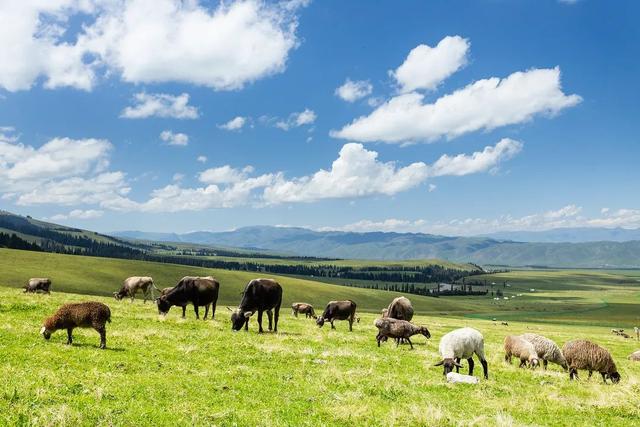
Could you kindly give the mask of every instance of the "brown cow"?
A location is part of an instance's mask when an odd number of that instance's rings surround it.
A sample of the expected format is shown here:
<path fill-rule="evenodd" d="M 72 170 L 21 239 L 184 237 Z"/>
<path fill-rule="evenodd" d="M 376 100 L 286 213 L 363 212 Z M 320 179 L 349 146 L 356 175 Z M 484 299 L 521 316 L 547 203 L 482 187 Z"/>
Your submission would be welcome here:
<path fill-rule="evenodd" d="M 314 309 L 312 305 L 307 303 L 293 303 L 292 306 L 292 314 L 296 317 L 298 317 L 298 313 L 303 314 L 305 314 L 306 319 L 307 318 L 311 317 L 315 319 L 318 317 L 315 314 Z"/>
<path fill-rule="evenodd" d="M 24 293 L 36 293 L 37 291 L 41 291 L 48 294 L 50 293 L 51 280 L 48 278 L 31 278 L 24 287 Z"/>
<path fill-rule="evenodd" d="M 143 292 L 144 302 L 145 304 L 148 299 L 154 300 L 153 289 L 160 291 L 155 285 L 151 277 L 145 277 L 133 276 L 125 279 L 121 288 L 118 292 L 114 292 L 114 296 L 116 300 L 120 300 L 126 297 L 130 298 L 132 303 L 134 301 L 135 295 L 139 290 Z M 152 298 L 148 298 L 150 294 Z"/>

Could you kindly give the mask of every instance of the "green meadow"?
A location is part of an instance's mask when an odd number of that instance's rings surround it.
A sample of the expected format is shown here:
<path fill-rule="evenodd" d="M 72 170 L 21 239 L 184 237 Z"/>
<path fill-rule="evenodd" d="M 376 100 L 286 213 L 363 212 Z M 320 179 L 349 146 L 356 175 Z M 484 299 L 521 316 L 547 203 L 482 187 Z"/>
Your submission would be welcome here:
<path fill-rule="evenodd" d="M 258 334 L 256 320 L 252 318 L 249 332 L 232 332 L 226 308 L 237 305 L 243 286 L 255 273 L 191 268 L 185 266 L 7 250 L 0 250 L 0 403 L 0 425 L 149 425 L 294 426 L 343 425 L 510 426 L 533 425 L 637 425 L 640 413 L 640 363 L 625 359 L 640 343 L 611 334 L 611 327 L 631 328 L 640 325 L 640 273 L 631 271 L 516 271 L 487 276 L 510 300 L 496 301 L 490 297 L 462 297 L 432 298 L 409 295 L 418 313 L 413 322 L 428 326 L 433 338 L 414 337 L 415 350 L 389 343 L 376 347 L 373 320 L 397 293 L 345 287 L 277 276 L 285 291 L 278 333 Z M 502 341 L 506 335 L 534 331 L 562 343 L 575 338 L 589 338 L 610 350 L 622 376 L 621 383 L 604 385 L 598 375 L 570 382 L 567 373 L 553 364 L 548 371 L 520 369 L 503 361 Z M 129 275 L 152 275 L 159 287 L 172 285 L 183 275 L 215 275 L 222 284 L 215 321 L 196 321 L 192 310 L 183 321 L 175 308 L 163 319 L 151 303 L 116 301 L 108 295 Z M 443 334 L 462 326 L 472 326 L 484 333 L 490 379 L 474 386 L 446 384 L 440 367 L 432 366 L 439 360 L 437 344 Z M 73 346 L 67 346 L 64 330 L 45 341 L 38 333 L 43 319 L 65 302 L 97 300 L 110 305 L 113 322 L 107 326 L 107 350 L 98 350 L 99 336 L 94 330 L 75 330 Z M 288 306 L 293 300 L 311 301 L 320 311 L 328 300 L 350 298 L 358 303 L 361 320 L 350 333 L 346 322 L 336 322 L 337 329 L 318 328 L 312 320 L 292 317 Z M 19 288 L 28 277 L 49 276 L 53 281 L 53 294 L 23 294 Z"/>

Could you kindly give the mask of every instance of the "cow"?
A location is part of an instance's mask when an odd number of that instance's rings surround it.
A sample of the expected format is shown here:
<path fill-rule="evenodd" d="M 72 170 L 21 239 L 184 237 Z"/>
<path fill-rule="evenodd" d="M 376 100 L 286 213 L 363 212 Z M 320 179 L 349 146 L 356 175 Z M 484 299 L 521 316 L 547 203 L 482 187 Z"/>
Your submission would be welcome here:
<path fill-rule="evenodd" d="M 255 311 L 258 311 L 259 334 L 263 332 L 262 321 L 262 315 L 265 310 L 268 316 L 269 324 L 268 329 L 272 330 L 272 316 L 274 322 L 273 327 L 273 331 L 277 333 L 277 327 L 279 316 L 279 312 L 282 301 L 282 288 L 279 283 L 271 279 L 259 278 L 250 281 L 246 286 L 242 294 L 242 298 L 239 307 L 231 313 L 232 330 L 239 331 L 244 326 L 245 330 L 248 330 L 249 319 Z"/>
<path fill-rule="evenodd" d="M 408 298 L 402 296 L 394 299 L 392 301 L 389 305 L 387 310 L 386 317 L 401 320 L 411 321 L 414 314 L 414 310 L 410 301 Z"/>
<path fill-rule="evenodd" d="M 349 330 L 352 331 L 352 326 L 355 319 L 356 303 L 350 300 L 344 301 L 330 301 L 327 305 L 322 315 L 316 320 L 316 324 L 320 327 L 322 327 L 326 321 L 330 321 L 332 329 L 335 329 L 334 322 L 336 320 L 349 320 Z"/>
<path fill-rule="evenodd" d="M 160 297 L 167 295 L 174 287 L 172 285 L 171 287 L 167 287 L 163 288 L 160 292 Z M 188 303 L 185 302 L 185 303 L 181 305 L 179 304 L 182 308 L 182 317 L 183 319 L 186 318 L 186 308 L 188 304 Z M 208 306 L 205 308 L 208 309 Z"/>
<path fill-rule="evenodd" d="M 312 305 L 307 303 L 293 303 L 292 306 L 292 314 L 296 317 L 298 317 L 298 313 L 303 314 L 305 314 L 306 319 L 307 318 L 311 317 L 317 320 L 317 316 L 316 316 Z"/>
<path fill-rule="evenodd" d="M 153 289 L 160 291 L 155 285 L 151 277 L 143 277 L 133 276 L 125 279 L 121 288 L 119 291 L 113 293 L 115 300 L 121 300 L 126 297 L 130 298 L 131 302 L 133 302 L 136 294 L 139 290 L 143 292 L 144 301 L 142 302 L 146 303 L 147 299 L 153 299 Z M 149 294 L 151 294 L 151 298 L 149 298 Z"/>
<path fill-rule="evenodd" d="M 204 277 L 199 277 L 185 276 L 178 282 L 176 286 L 159 297 L 156 301 L 159 313 L 163 316 L 167 314 L 172 306 L 180 306 L 183 310 L 183 318 L 185 317 L 186 305 L 191 302 L 194 307 L 194 311 L 197 319 L 199 319 L 199 307 L 204 306 L 205 310 L 204 320 L 206 320 L 211 306 L 211 319 L 214 320 L 220 284 L 216 279 L 210 276 Z"/>
<path fill-rule="evenodd" d="M 47 278 L 30 278 L 24 288 L 24 293 L 36 293 L 37 291 L 41 291 L 44 293 L 50 294 L 51 279 Z"/>

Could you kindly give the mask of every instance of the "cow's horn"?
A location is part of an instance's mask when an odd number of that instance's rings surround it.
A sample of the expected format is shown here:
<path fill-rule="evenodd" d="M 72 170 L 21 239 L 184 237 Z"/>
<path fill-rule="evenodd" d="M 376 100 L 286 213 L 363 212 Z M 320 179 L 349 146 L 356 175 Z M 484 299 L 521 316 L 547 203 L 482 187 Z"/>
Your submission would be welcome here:
<path fill-rule="evenodd" d="M 250 318 L 253 313 L 251 311 L 248 311 L 244 312 L 245 319 L 246 317 L 247 319 Z"/>
<path fill-rule="evenodd" d="M 44 334 L 46 330 L 46 328 L 47 327 L 43 326 L 40 331 L 40 334 Z"/>

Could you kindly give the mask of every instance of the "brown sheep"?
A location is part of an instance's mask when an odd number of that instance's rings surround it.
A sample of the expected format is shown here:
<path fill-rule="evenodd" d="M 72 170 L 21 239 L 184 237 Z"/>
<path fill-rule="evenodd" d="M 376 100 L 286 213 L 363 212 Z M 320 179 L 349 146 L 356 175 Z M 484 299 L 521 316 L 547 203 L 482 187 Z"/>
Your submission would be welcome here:
<path fill-rule="evenodd" d="M 513 356 L 520 358 L 520 368 L 524 367 L 528 364 L 533 369 L 539 365 L 538 355 L 532 343 L 531 343 L 520 336 L 507 336 L 504 341 L 505 359 L 510 364 Z"/>
<path fill-rule="evenodd" d="M 71 345 L 73 340 L 72 335 L 73 329 L 77 327 L 86 328 L 90 327 L 96 330 L 100 335 L 100 349 L 106 349 L 106 330 L 105 326 L 106 322 L 111 322 L 111 315 L 109 307 L 103 303 L 95 302 L 78 303 L 66 304 L 61 307 L 51 316 L 44 320 L 41 332 L 45 339 L 49 340 L 53 332 L 62 329 L 66 329 L 68 336 L 67 344 Z"/>
<path fill-rule="evenodd" d="M 570 379 L 578 378 L 578 369 L 588 370 L 590 378 L 594 370 L 598 372 L 602 375 L 604 383 L 608 377 L 614 383 L 620 382 L 621 377 L 609 351 L 587 340 L 574 340 L 566 343 L 563 347 L 562 351 L 569 368 Z"/>
<path fill-rule="evenodd" d="M 396 339 L 396 348 L 399 344 L 401 339 L 406 340 L 410 345 L 413 350 L 413 346 L 410 337 L 419 334 L 424 335 L 428 340 L 431 336 L 430 333 L 426 327 L 415 325 L 407 321 L 390 318 L 380 318 L 375 320 L 374 325 L 377 327 L 379 331 L 376 337 L 378 347 L 380 347 L 380 343 L 387 340 L 387 338 L 392 338 Z"/>

